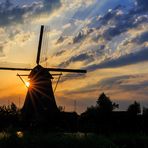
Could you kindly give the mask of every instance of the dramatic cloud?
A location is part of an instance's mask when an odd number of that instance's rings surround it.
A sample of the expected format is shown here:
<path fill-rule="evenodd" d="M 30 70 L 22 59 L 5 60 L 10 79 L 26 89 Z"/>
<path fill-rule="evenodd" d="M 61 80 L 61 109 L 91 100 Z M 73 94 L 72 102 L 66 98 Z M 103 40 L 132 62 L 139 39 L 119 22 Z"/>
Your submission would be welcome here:
<path fill-rule="evenodd" d="M 84 39 L 86 35 L 81 32 L 79 32 L 77 36 L 74 37 L 73 42 L 74 43 L 80 43 L 78 42 L 82 41 L 82 39 Z"/>
<path fill-rule="evenodd" d="M 108 60 L 97 65 L 94 65 L 86 67 L 86 69 L 90 70 L 90 71 L 103 68 L 114 68 L 128 65 L 135 64 L 141 62 L 148 61 L 148 48 L 144 48 L 146 49 L 143 49 L 137 52 L 133 53 L 131 53 L 127 55 L 122 56 L 116 59 L 114 59 Z"/>
<path fill-rule="evenodd" d="M 108 91 L 111 90 L 116 89 L 114 90 L 119 90 L 124 92 L 128 92 L 131 91 L 135 92 L 137 91 L 142 92 L 148 88 L 148 85 L 147 74 L 143 74 L 139 75 L 126 75 L 120 76 L 104 79 L 99 82 L 99 89 Z M 147 92 L 144 93 L 147 94 Z"/>
<path fill-rule="evenodd" d="M 9 2 L 11 1 L 9 0 L 4 1 L 6 2 L 0 3 L 0 18 L 4 18 L 0 20 L 0 26 L 5 26 L 18 23 L 23 23 L 26 18 L 35 16 L 42 13 L 49 13 L 56 8 L 60 7 L 60 1 L 58 0 L 45 0 L 37 2 L 34 2 L 31 4 L 20 6 L 14 6 L 13 3 Z"/>
<path fill-rule="evenodd" d="M 125 13 L 124 12 L 120 14 L 119 13 L 120 11 L 124 11 L 122 9 L 122 7 L 116 8 L 112 10 L 113 11 L 107 13 L 105 16 L 100 19 L 101 24 L 100 25 L 100 26 L 104 25 L 109 24 L 110 28 L 109 26 L 103 33 L 102 36 L 107 40 L 112 40 L 113 37 L 120 35 L 120 34 L 125 32 L 140 25 L 140 24 L 148 22 L 147 15 L 141 14 L 141 15 L 136 11 L 133 13 L 132 11 L 128 13 L 123 14 Z"/>
<path fill-rule="evenodd" d="M 148 42 L 148 31 L 146 32 L 145 32 L 133 39 L 132 41 L 137 43 L 140 44 L 145 43 L 143 42 Z"/>
<path fill-rule="evenodd" d="M 148 1 L 146 0 L 136 0 L 137 4 L 137 7 L 138 5 L 141 9 L 145 10 L 148 10 Z"/>
<path fill-rule="evenodd" d="M 147 61 L 148 59 L 146 55 L 147 53 L 147 47 L 145 43 L 147 43 L 147 29 L 148 16 L 146 12 L 142 12 L 136 11 L 134 7 L 128 10 L 121 6 L 118 6 L 113 9 L 108 11 L 104 16 L 99 17 L 93 17 L 88 25 L 84 26 L 73 38 L 73 46 L 70 47 L 68 42 L 63 43 L 64 39 L 59 37 L 60 44 L 62 42 L 63 49 L 55 55 L 59 57 L 59 56 L 68 55 L 68 57 L 59 65 L 64 67 L 68 66 L 72 63 L 82 61 L 85 63 L 85 67 L 89 70 L 96 70 L 100 68 L 111 68 L 129 65 L 134 64 L 141 62 Z M 70 53 L 70 50 L 72 54 L 67 54 L 65 53 Z M 85 56 L 82 54 L 85 53 Z M 83 57 L 83 60 L 80 58 Z"/>
<path fill-rule="evenodd" d="M 5 56 L 3 52 L 3 45 L 1 45 L 0 48 L 0 57 L 4 57 Z"/>
<path fill-rule="evenodd" d="M 61 36 L 60 37 L 57 41 L 56 44 L 58 44 L 62 43 L 65 39 L 65 37 Z"/>
<path fill-rule="evenodd" d="M 84 53 L 80 54 L 81 55 L 71 57 L 68 61 L 62 63 L 58 66 L 66 67 L 71 63 L 78 62 L 82 62 L 86 63 L 94 60 L 93 57 L 93 56 L 87 54 L 87 53 Z"/>

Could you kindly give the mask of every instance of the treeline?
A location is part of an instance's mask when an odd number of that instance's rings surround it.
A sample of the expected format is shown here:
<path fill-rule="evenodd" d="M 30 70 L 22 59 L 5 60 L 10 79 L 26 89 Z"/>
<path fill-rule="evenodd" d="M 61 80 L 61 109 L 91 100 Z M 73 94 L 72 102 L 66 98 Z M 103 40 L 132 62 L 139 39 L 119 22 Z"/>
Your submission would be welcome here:
<path fill-rule="evenodd" d="M 21 117 L 21 113 L 20 111 L 14 103 L 11 103 L 11 105 L 5 106 L 6 105 L 0 106 L 0 130 L 3 130 L 8 128 L 9 127 L 18 127 L 20 123 Z"/>
<path fill-rule="evenodd" d="M 75 112 L 66 112 L 61 109 L 59 109 L 59 114 L 51 116 L 53 117 L 42 120 L 36 119 L 38 120 L 33 120 L 29 122 L 25 119 L 24 119 L 20 109 L 18 109 L 16 105 L 13 103 L 11 105 L 5 106 L 0 106 L 0 130 L 6 130 L 10 128 L 22 129 L 36 129 L 49 129 L 53 131 L 76 132 L 78 131 L 83 132 L 105 133 L 122 132 L 129 132 L 127 133 L 134 132 L 141 132 L 148 133 L 148 108 L 143 108 L 142 114 L 141 111 L 140 103 L 139 103 L 135 101 L 131 104 L 128 107 L 126 111 L 116 111 L 117 108 L 119 108 L 119 104 L 116 103 L 111 101 L 109 97 L 104 93 L 102 93 L 98 98 L 95 106 L 91 106 L 86 109 L 87 110 L 80 115 L 79 115 Z"/>
<path fill-rule="evenodd" d="M 147 133 L 148 131 L 148 126 L 147 128 L 148 122 L 148 108 L 143 107 L 143 112 L 141 112 L 141 110 L 140 103 L 139 103 L 135 101 L 131 104 L 128 107 L 126 111 L 115 111 L 116 108 L 119 108 L 119 104 L 117 104 L 111 101 L 109 97 L 107 97 L 103 92 L 99 97 L 96 102 L 96 106 L 94 106 L 88 107 L 86 111 L 80 115 L 79 126 L 80 124 L 79 130 L 85 132 L 107 133 L 117 132 L 121 133 L 122 132 L 126 132 L 130 133 L 137 132 L 143 132 Z"/>

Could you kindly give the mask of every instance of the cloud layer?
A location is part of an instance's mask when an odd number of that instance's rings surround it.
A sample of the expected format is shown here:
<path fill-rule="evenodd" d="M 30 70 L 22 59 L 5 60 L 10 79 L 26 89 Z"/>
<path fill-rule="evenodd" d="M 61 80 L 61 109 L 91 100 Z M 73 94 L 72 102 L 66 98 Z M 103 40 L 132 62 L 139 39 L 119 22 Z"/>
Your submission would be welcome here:
<path fill-rule="evenodd" d="M 0 4 L 0 17 L 4 19 L 1 19 L 0 22 L 0 26 L 5 26 L 13 24 L 22 23 L 26 20 L 25 19 L 36 16 L 36 15 L 40 15 L 42 13 L 51 13 L 52 11 L 53 10 L 61 6 L 60 0 L 45 0 L 31 3 L 30 5 L 16 6 L 12 4 L 10 0 L 6 0 L 6 1 Z"/>
<path fill-rule="evenodd" d="M 72 42 L 66 38 L 66 42 L 63 36 L 60 37 L 60 44 L 57 48 L 62 47 L 61 51 L 56 53 L 54 58 L 57 58 L 57 61 L 63 54 L 70 53 L 69 58 L 65 58 L 65 62 L 62 62 L 59 66 L 65 67 L 73 64 L 70 63 L 80 62 L 79 61 L 83 62 L 84 67 L 86 67 L 91 70 L 99 68 L 103 68 L 118 67 L 130 64 L 133 64 L 145 61 L 147 61 L 145 54 L 147 54 L 147 37 L 148 19 L 147 10 L 143 10 L 140 14 L 137 8 L 141 8 L 145 2 L 137 2 L 141 4 L 128 10 L 121 6 L 118 6 L 113 9 L 108 11 L 104 16 L 94 16 L 88 24 L 81 29 L 77 35 L 73 37 Z M 69 43 L 72 44 L 70 47 Z M 62 53 L 61 55 L 57 53 Z M 85 66 L 88 64 L 90 66 Z"/>
<path fill-rule="evenodd" d="M 40 63 L 49 67 L 72 68 L 86 68 L 88 72 L 87 76 L 65 75 L 63 76 L 58 88 L 56 95 L 60 104 L 66 104 L 72 108 L 73 102 L 77 97 L 80 104 L 79 109 L 83 108 L 94 102 L 95 104 L 95 100 L 102 91 L 107 92 L 110 97 L 116 100 L 119 98 L 121 101 L 133 99 L 137 96 L 142 99 L 146 99 L 148 83 L 147 82 L 147 76 L 148 71 L 145 67 L 148 62 L 148 13 L 147 0 L 136 0 L 136 4 L 127 5 L 127 2 L 118 0 L 112 2 L 109 0 L 77 0 L 73 1 L 65 0 L 40 0 L 21 5 L 14 4 L 9 0 L 0 3 L 0 17 L 4 19 L 0 19 L 0 57 L 1 63 L 4 63 L 3 59 L 6 58 L 7 62 L 14 61 L 12 62 L 27 61 L 34 64 L 38 40 L 39 28 L 40 24 L 50 25 L 50 27 L 45 27 L 44 41 L 42 51 L 43 56 L 47 59 L 45 63 Z"/>

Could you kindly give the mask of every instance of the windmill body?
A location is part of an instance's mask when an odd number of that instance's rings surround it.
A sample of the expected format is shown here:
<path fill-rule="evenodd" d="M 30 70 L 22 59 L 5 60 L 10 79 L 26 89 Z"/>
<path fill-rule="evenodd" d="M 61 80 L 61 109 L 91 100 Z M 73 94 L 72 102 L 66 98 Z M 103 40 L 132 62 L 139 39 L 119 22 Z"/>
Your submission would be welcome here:
<path fill-rule="evenodd" d="M 47 69 L 39 65 L 38 65 L 34 68 L 33 68 L 28 77 L 30 80 L 30 86 L 27 93 L 23 108 L 22 107 L 22 112 L 26 120 L 31 120 L 45 118 L 52 117 L 52 116 L 57 114 L 58 113 L 58 109 L 56 103 L 52 87 L 52 84 L 51 79 L 53 79 L 52 75 L 49 73 Z"/>
<path fill-rule="evenodd" d="M 30 85 L 28 88 L 28 89 L 25 101 L 22 109 L 22 113 L 25 120 L 30 121 L 30 122 L 38 120 L 39 121 L 43 121 L 46 119 L 54 119 L 54 118 L 59 112 L 58 108 L 57 107 L 53 91 L 52 85 L 52 81 L 51 81 L 53 78 L 51 74 L 50 73 L 51 71 L 58 72 L 65 72 L 86 73 L 86 70 L 74 69 L 70 69 L 50 68 L 45 68 L 40 65 L 40 56 L 42 43 L 44 27 L 43 24 L 41 27 L 39 40 L 37 56 L 36 60 L 36 64 L 37 64 L 33 69 L 27 68 L 20 68 L 4 67 L 0 67 L 0 70 L 12 70 L 27 71 L 31 71 L 28 77 L 30 80 Z"/>

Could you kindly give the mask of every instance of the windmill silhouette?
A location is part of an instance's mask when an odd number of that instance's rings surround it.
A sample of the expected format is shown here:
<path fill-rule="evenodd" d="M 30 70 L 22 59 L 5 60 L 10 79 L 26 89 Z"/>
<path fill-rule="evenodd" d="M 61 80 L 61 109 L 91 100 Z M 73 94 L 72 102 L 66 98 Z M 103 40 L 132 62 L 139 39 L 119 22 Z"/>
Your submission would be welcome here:
<path fill-rule="evenodd" d="M 42 25 L 40 30 L 40 34 L 36 62 L 37 65 L 32 69 L 30 68 L 16 68 L 4 67 L 0 67 L 0 70 L 10 70 L 27 71 L 31 71 L 28 77 L 30 81 L 30 85 L 28 88 L 28 89 L 24 104 L 22 108 L 22 112 L 25 118 L 25 119 L 30 120 L 39 119 L 43 119 L 49 117 L 54 116 L 59 112 L 58 108 L 56 104 L 55 98 L 52 86 L 52 81 L 51 81 L 53 78 L 52 74 L 49 72 L 69 72 L 82 73 L 86 73 L 86 70 L 74 69 L 70 69 L 50 68 L 45 68 L 40 65 L 40 56 L 42 44 L 43 34 L 44 30 L 44 26 Z M 26 76 L 24 75 L 18 75 L 19 77 L 22 76 Z"/>

